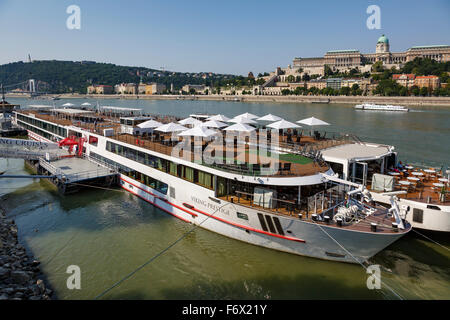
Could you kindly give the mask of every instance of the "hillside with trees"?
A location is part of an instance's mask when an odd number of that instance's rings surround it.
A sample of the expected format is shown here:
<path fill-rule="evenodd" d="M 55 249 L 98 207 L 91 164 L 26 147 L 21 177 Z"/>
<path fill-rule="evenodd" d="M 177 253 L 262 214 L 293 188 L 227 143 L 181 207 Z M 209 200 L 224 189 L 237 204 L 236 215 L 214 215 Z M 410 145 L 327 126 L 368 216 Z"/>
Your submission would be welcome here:
<path fill-rule="evenodd" d="M 234 79 L 234 75 L 213 74 L 205 73 L 185 73 L 157 70 L 148 68 L 140 67 L 119 66 L 114 64 L 90 62 L 86 61 L 81 62 L 48 60 L 43 61 L 34 61 L 30 63 L 18 62 L 11 63 L 0 66 L 0 82 L 7 86 L 24 82 L 30 79 L 34 79 L 39 80 L 38 87 L 38 91 L 45 91 L 49 93 L 66 93 L 70 92 L 81 93 L 86 93 L 86 88 L 92 84 L 101 84 L 113 86 L 120 83 L 138 83 L 142 80 L 145 83 L 156 82 L 165 84 L 168 89 L 173 84 L 175 89 L 179 89 L 186 84 L 200 84 L 211 85 L 218 84 L 227 79 Z"/>

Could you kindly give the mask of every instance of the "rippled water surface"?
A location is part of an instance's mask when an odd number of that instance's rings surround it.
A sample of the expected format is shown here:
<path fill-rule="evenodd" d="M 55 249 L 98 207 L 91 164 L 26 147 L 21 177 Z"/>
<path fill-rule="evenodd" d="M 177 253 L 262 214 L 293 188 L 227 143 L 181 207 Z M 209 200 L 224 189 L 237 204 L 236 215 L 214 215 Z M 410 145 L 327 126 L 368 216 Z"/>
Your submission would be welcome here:
<path fill-rule="evenodd" d="M 450 251 L 415 234 L 408 235 L 374 257 L 371 262 L 382 265 L 382 279 L 395 293 L 385 286 L 380 290 L 368 290 L 366 285 L 367 275 L 361 266 L 324 261 L 288 254 L 251 245 L 201 229 L 196 229 L 179 243 L 103 297 L 107 299 L 306 299 L 322 298 L 351 299 L 396 299 L 397 295 L 407 299 L 450 299 Z M 147 203 L 121 190 L 113 191 L 92 189 L 68 196 L 59 196 L 54 188 L 45 181 L 1 179 L 0 184 L 0 204 L 18 224 L 20 239 L 41 262 L 44 270 L 59 299 L 92 299 L 185 234 L 192 226 L 170 216 Z M 329 131 L 354 133 L 364 140 L 395 145 L 402 160 L 439 166 L 443 164 L 450 165 L 450 108 L 423 107 L 404 114 L 354 111 L 349 105 L 291 104 L 188 101 L 100 100 L 100 104 L 143 108 L 147 113 L 170 114 L 184 116 L 194 113 L 221 113 L 232 116 L 246 111 L 261 115 L 272 113 L 291 121 L 313 116 L 331 123 Z M 82 290 L 68 290 L 66 286 L 67 275 L 66 268 L 70 265 L 79 265 L 82 272 Z M 22 160 L 0 159 L 0 171 L 8 170 L 8 174 L 23 174 L 27 172 Z M 448 248 L 450 244 L 448 236 L 432 237 Z M 7 99 L 24 105 L 51 102 Z M 54 101 L 59 105 L 68 101 Z M 74 100 L 80 104 L 86 100 Z"/>

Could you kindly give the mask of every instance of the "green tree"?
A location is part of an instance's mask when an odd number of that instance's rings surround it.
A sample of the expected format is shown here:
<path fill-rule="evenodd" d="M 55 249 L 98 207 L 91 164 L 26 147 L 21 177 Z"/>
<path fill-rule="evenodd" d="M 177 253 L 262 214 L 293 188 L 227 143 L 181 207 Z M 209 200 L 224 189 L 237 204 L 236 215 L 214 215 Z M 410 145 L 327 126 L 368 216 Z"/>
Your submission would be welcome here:
<path fill-rule="evenodd" d="M 383 62 L 381 61 L 377 61 L 377 62 L 373 64 L 371 68 L 372 72 L 382 72 L 384 71 Z"/>
<path fill-rule="evenodd" d="M 398 83 L 390 79 L 384 79 L 379 82 L 375 90 L 374 91 L 375 94 L 378 94 L 386 96 L 394 96 L 399 95 L 401 87 Z"/>
<path fill-rule="evenodd" d="M 420 93 L 420 89 L 416 86 L 412 86 L 411 88 L 411 92 L 414 96 L 418 96 Z"/>
<path fill-rule="evenodd" d="M 334 74 L 331 68 L 329 67 L 331 66 L 325 65 L 324 68 L 324 74 L 326 77 L 331 76 Z"/>
<path fill-rule="evenodd" d="M 350 93 L 351 89 L 348 87 L 341 87 L 339 91 L 340 96 L 341 95 L 345 95 L 348 96 Z"/>
<path fill-rule="evenodd" d="M 359 72 L 357 68 L 352 68 L 349 73 L 350 76 L 354 76 L 359 73 Z"/>
<path fill-rule="evenodd" d="M 428 94 L 428 88 L 424 87 L 420 88 L 420 95 L 423 96 L 427 96 Z"/>
<path fill-rule="evenodd" d="M 402 86 L 400 89 L 399 94 L 399 95 L 403 96 L 407 96 L 408 95 L 408 91 L 407 88 Z"/>
<path fill-rule="evenodd" d="M 261 78 L 257 80 L 256 83 L 258 85 L 263 85 L 265 82 L 266 81 L 262 78 Z"/>
<path fill-rule="evenodd" d="M 440 82 L 443 83 L 448 83 L 449 79 L 450 79 L 449 72 L 442 72 L 440 75 Z"/>

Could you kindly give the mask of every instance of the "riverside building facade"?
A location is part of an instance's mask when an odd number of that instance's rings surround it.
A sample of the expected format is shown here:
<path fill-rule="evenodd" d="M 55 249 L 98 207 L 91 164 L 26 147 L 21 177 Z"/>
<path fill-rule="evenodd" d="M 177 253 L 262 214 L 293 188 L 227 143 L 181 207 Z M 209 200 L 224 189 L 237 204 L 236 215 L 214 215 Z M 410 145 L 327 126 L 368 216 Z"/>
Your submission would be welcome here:
<path fill-rule="evenodd" d="M 343 72 L 356 68 L 364 72 L 370 70 L 371 64 L 380 61 L 388 68 L 394 67 L 398 68 L 402 65 L 417 58 L 429 58 L 439 62 L 445 62 L 450 61 L 450 45 L 442 45 L 414 46 L 403 52 L 391 52 L 389 39 L 383 34 L 377 41 L 375 53 L 371 53 L 365 54 L 356 49 L 348 50 L 337 50 L 329 51 L 322 57 L 302 58 L 298 57 L 293 60 L 293 69 L 300 69 L 309 74 L 318 74 L 323 75 L 326 64 L 334 71 L 339 71 Z"/>

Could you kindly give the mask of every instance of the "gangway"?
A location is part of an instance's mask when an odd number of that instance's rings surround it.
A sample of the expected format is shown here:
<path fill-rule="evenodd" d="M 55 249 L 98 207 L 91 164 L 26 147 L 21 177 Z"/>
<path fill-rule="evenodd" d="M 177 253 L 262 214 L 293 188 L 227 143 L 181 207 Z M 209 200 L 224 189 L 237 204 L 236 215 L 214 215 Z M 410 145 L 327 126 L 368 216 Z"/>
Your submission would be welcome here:
<path fill-rule="evenodd" d="M 93 161 L 89 157 L 83 156 L 83 147 L 85 139 L 72 136 L 62 140 L 58 144 L 28 140 L 0 138 L 0 157 L 24 159 L 31 168 L 37 172 L 37 175 L 22 176 L 18 175 L 8 175 L 0 174 L 0 178 L 45 178 L 57 186 L 61 194 L 72 193 L 86 186 L 105 186 L 110 187 L 118 182 L 118 170 L 97 161 Z M 78 147 L 76 154 L 72 154 L 72 150 L 74 146 Z M 61 149 L 67 146 L 69 150 Z"/>

